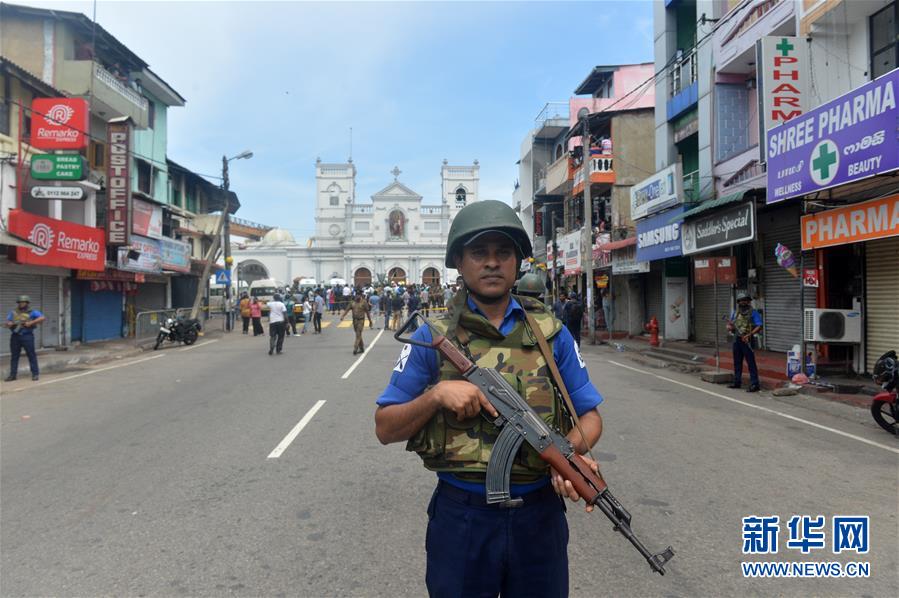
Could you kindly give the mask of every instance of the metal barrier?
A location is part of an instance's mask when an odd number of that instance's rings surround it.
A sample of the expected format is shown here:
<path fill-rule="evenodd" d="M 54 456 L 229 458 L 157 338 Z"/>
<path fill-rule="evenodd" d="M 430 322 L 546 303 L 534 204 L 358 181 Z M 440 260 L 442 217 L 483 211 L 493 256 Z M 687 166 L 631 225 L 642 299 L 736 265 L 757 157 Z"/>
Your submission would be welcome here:
<path fill-rule="evenodd" d="M 160 327 L 167 318 L 189 317 L 192 308 L 186 307 L 138 312 L 135 319 L 133 339 L 138 342 L 156 337 Z M 207 307 L 201 307 L 198 317 L 200 319 L 203 330 L 218 329 L 225 330 L 225 322 L 224 313 L 212 311 Z"/>

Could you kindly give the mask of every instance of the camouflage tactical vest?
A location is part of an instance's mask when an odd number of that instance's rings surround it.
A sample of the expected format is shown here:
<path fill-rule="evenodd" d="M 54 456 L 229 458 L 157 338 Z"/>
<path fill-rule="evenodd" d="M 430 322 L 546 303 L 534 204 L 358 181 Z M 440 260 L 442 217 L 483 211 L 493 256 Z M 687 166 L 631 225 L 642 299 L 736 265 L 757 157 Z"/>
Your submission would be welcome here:
<path fill-rule="evenodd" d="M 744 336 L 750 333 L 754 327 L 752 321 L 752 310 L 745 314 L 744 314 L 737 310 L 735 319 L 734 320 L 734 326 L 737 332 L 740 336 Z"/>
<path fill-rule="evenodd" d="M 468 337 L 467 348 L 471 358 L 478 366 L 495 368 L 520 393 L 546 423 L 566 433 L 572 428 L 569 416 L 563 410 L 561 398 L 552 382 L 549 370 L 532 332 L 523 317 L 505 337 L 485 318 L 472 312 L 463 304 L 458 323 Z M 451 472 L 461 479 L 482 482 L 499 429 L 480 415 L 466 420 L 459 421 L 453 412 L 441 409 L 407 444 L 407 449 L 418 453 L 427 469 L 440 472 Z M 511 480 L 516 483 L 527 483 L 549 474 L 549 467 L 539 457 L 536 451 L 524 442 L 514 461 Z M 561 324 L 541 302 L 527 297 L 516 297 L 519 303 L 531 314 L 552 348 L 553 338 L 561 328 Z M 459 340 L 451 329 L 453 315 L 444 315 L 433 322 L 437 328 L 459 347 Z M 449 363 L 441 360 L 439 380 L 460 380 L 463 376 Z"/>

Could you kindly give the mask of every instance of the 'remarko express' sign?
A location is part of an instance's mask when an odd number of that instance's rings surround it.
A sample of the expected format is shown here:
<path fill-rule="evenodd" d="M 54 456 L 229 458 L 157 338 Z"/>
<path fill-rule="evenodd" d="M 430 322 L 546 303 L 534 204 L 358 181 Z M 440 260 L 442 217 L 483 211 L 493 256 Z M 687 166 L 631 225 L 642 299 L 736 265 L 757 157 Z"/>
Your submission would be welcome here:
<path fill-rule="evenodd" d="M 899 68 L 836 99 L 770 130 L 767 139 L 767 203 L 773 203 L 899 169 L 899 138 L 896 134 L 898 113 L 896 96 L 899 91 Z"/>
<path fill-rule="evenodd" d="M 130 240 L 131 228 L 131 182 L 130 178 L 131 126 L 130 119 L 123 120 L 115 119 L 109 122 L 107 129 L 107 136 L 109 157 L 107 171 L 107 210 L 106 214 L 107 244 L 115 246 L 128 244 Z"/>
<path fill-rule="evenodd" d="M 637 236 L 636 257 L 637 261 L 649 261 L 682 255 L 681 239 L 680 235 L 681 229 L 681 222 L 670 223 L 671 218 L 683 212 L 685 208 L 681 206 L 653 217 L 636 221 Z"/>
<path fill-rule="evenodd" d="M 717 212 L 691 220 L 684 221 L 681 230 L 683 255 L 690 255 L 754 240 L 756 230 L 754 203 L 749 201 L 737 205 L 725 210 Z"/>

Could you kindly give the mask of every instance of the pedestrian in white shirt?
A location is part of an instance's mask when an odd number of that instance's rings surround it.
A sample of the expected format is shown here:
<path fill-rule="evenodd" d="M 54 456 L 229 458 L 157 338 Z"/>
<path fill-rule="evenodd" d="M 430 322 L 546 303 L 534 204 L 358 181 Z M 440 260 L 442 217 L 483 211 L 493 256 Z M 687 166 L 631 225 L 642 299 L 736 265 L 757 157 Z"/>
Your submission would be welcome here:
<path fill-rule="evenodd" d="M 270 336 L 270 348 L 268 354 L 271 356 L 276 349 L 279 355 L 282 353 L 284 338 L 285 338 L 286 312 L 286 306 L 282 301 L 281 294 L 275 294 L 272 301 L 268 303 L 270 324 L 269 328 Z"/>
<path fill-rule="evenodd" d="M 313 316 L 313 312 L 312 303 L 307 295 L 304 300 L 302 305 L 303 307 L 303 313 L 304 319 L 301 334 L 305 334 L 309 323 Z"/>

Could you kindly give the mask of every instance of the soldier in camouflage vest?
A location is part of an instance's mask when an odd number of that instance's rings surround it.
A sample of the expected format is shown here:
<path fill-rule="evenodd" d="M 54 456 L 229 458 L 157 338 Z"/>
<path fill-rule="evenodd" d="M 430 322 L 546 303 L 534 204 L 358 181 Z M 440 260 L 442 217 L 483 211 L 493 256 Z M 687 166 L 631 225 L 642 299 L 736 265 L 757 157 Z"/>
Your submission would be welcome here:
<path fill-rule="evenodd" d="M 562 496 L 580 500 L 570 484 L 551 471 L 529 446 L 523 445 L 516 456 L 512 472 L 511 502 L 487 505 L 485 494 L 485 472 L 498 432 L 490 419 L 498 414 L 476 387 L 465 380 L 432 349 L 405 344 L 400 354 L 388 385 L 377 401 L 376 434 L 382 443 L 407 442 L 407 449 L 418 454 L 427 469 L 437 472 L 438 484 L 428 507 L 426 582 L 430 596 L 564 596 L 568 595 L 567 524 Z M 599 439 L 603 422 L 596 408 L 602 402 L 570 333 L 539 300 L 510 294 L 521 260 L 531 255 L 531 243 L 516 214 L 507 204 L 490 200 L 473 203 L 462 209 L 451 224 L 445 264 L 460 271 L 465 284 L 454 296 L 450 310 L 432 323 L 481 367 L 494 367 L 513 385 L 545 421 L 565 432 L 582 455 Z M 580 419 L 581 433 L 571 429 L 571 421 L 558 392 L 560 382 L 571 391 L 571 402 Z M 562 380 L 555 380 L 536 339 L 545 337 Z M 418 341 L 431 342 L 430 327 L 422 326 L 412 336 Z"/>
<path fill-rule="evenodd" d="M 743 359 L 747 361 L 750 377 L 750 385 L 746 392 L 757 392 L 760 388 L 758 373 L 753 347 L 754 337 L 762 330 L 762 321 L 761 314 L 752 308 L 751 299 L 748 293 L 742 292 L 737 297 L 737 310 L 732 312 L 726 328 L 734 335 L 733 350 L 734 372 L 734 379 L 729 388 L 741 388 Z"/>

